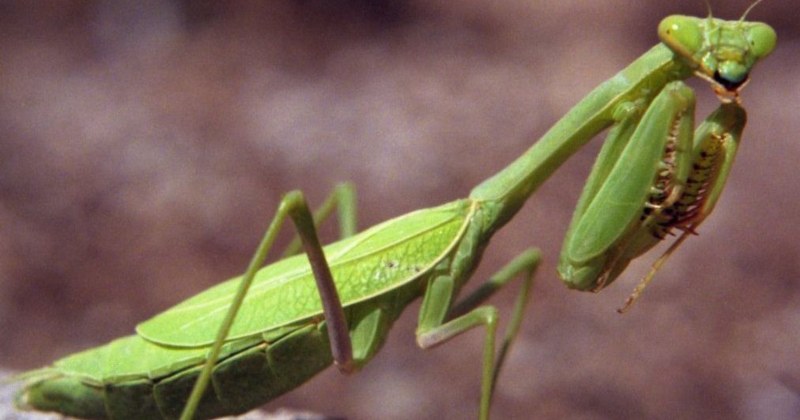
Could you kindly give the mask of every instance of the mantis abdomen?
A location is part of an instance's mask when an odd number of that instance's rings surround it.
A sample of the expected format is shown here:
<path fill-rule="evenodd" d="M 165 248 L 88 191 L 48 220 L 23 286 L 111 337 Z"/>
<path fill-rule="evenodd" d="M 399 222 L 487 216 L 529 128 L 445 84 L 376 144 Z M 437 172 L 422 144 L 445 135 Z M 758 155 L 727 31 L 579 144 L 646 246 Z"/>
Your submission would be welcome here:
<path fill-rule="evenodd" d="M 137 336 L 129 336 L 114 341 L 104 346 L 76 354 L 59 361 L 54 367 L 33 372 L 42 379 L 26 389 L 23 403 L 41 410 L 54 411 L 86 418 L 137 418 L 141 419 L 178 418 L 201 370 L 207 349 L 171 349 L 155 345 Z M 324 320 L 288 327 L 269 333 L 270 337 L 258 336 L 226 344 L 222 357 L 214 367 L 211 384 L 206 390 L 199 406 L 198 418 L 209 418 L 242 413 L 267 402 L 305 382 L 331 364 L 332 357 Z M 384 298 L 381 303 L 371 302 L 347 308 L 348 321 L 361 332 L 362 342 L 354 343 L 361 352 L 354 355 L 358 364 L 364 364 L 378 351 L 398 313 L 390 301 Z M 98 366 L 112 376 L 98 377 L 96 371 Z M 401 303 L 406 292 L 401 289 L 394 302 Z M 416 283 L 405 288 L 411 293 Z M 129 356 L 134 356 L 137 360 L 125 360 Z"/>

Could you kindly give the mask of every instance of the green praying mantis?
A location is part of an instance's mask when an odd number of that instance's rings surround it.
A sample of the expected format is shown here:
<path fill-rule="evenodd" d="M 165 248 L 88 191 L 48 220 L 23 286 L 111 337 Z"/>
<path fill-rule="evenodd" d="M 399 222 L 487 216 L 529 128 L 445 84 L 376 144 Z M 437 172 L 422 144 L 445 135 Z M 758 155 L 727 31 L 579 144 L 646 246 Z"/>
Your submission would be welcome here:
<path fill-rule="evenodd" d="M 371 360 L 386 339 L 390 327 L 410 302 L 422 296 L 416 337 L 420 348 L 431 348 L 476 327 L 485 327 L 479 418 L 488 419 L 493 386 L 521 322 L 540 255 L 536 249 L 525 250 L 472 293 L 459 299 L 459 292 L 472 275 L 492 235 L 513 218 L 527 200 L 554 171 L 591 138 L 611 127 L 580 199 L 563 246 L 557 272 L 571 289 L 597 291 L 609 285 L 635 259 L 677 229 L 684 232 L 657 262 L 622 309 L 629 307 L 665 260 L 711 213 L 726 182 L 747 117 L 738 97 L 755 64 L 775 49 L 776 32 L 763 23 L 670 15 L 659 24 L 660 43 L 587 95 L 518 159 L 474 188 L 466 198 L 404 215 L 356 233 L 354 193 L 351 184 L 341 184 L 314 214 L 298 190 L 285 195 L 245 273 L 195 296 L 137 326 L 137 334 L 58 360 L 52 365 L 19 376 L 26 383 L 17 400 L 19 407 L 89 418 L 208 418 L 247 411 L 301 385 L 333 362 L 343 372 L 353 372 Z M 483 302 L 516 278 L 522 282 L 501 347 L 496 349 L 497 309 Z M 722 104 L 694 131 L 694 92 L 681 81 L 694 75 L 709 82 Z M 297 231 L 299 242 L 290 246 L 285 258 L 263 267 L 264 261 L 288 216 Z M 317 237 L 316 226 L 337 210 L 343 239 L 323 247 Z"/>

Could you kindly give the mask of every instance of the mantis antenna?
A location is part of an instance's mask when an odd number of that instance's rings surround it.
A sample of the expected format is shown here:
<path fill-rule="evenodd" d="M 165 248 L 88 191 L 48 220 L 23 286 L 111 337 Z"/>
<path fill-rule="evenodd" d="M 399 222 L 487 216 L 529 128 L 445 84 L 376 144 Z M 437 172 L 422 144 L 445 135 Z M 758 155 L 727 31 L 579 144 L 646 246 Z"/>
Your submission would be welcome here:
<path fill-rule="evenodd" d="M 757 0 L 747 8 L 739 20 L 740 23 L 743 22 L 746 17 L 753 8 L 763 1 L 764 0 Z"/>

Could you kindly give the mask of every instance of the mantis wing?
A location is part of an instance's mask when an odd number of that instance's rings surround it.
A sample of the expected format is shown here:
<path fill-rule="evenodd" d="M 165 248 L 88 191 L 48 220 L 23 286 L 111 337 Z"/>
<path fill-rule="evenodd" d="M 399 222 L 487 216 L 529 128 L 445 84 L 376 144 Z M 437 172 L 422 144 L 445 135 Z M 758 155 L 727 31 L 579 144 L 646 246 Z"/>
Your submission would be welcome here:
<path fill-rule="evenodd" d="M 419 210 L 377 225 L 359 234 L 325 247 L 324 249 L 343 306 L 351 305 L 400 287 L 423 275 L 447 255 L 461 236 L 473 210 L 468 201 L 461 200 L 430 209 Z M 259 271 L 228 336 L 229 341 L 253 335 L 322 314 L 322 307 L 306 255 L 297 255 L 267 266 Z M 239 278 L 234 278 L 197 295 L 137 326 L 137 333 L 148 340 L 165 345 L 181 347 L 197 347 L 211 344 L 239 284 Z"/>

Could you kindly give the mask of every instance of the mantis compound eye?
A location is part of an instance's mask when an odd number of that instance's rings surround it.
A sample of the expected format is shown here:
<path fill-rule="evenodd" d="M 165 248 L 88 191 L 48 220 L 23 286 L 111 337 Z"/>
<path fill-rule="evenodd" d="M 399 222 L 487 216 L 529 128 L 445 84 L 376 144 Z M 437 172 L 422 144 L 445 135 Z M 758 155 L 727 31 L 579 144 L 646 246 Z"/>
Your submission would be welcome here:
<path fill-rule="evenodd" d="M 751 24 L 746 33 L 749 41 L 751 54 L 759 58 L 763 58 L 770 54 L 774 50 L 777 40 L 777 35 L 773 28 L 766 24 L 762 23 L 751 23 Z"/>
<path fill-rule="evenodd" d="M 699 23 L 699 19 L 691 17 L 676 15 L 663 18 L 658 27 L 658 34 L 661 41 L 678 54 L 687 58 L 691 58 L 699 51 L 703 48 L 704 37 L 703 36 L 703 29 Z"/>

